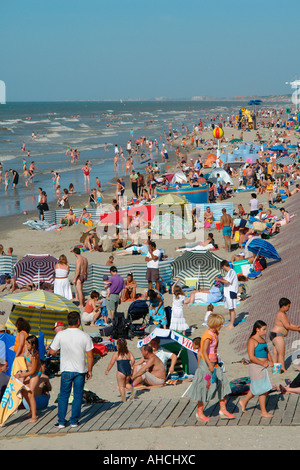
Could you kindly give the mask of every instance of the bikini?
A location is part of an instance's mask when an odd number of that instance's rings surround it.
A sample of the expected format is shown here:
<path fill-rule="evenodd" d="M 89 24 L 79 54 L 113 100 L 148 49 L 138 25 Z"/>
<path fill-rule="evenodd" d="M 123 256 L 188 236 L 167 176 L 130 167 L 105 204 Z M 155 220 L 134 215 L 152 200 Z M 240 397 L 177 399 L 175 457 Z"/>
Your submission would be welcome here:
<path fill-rule="evenodd" d="M 29 376 L 30 378 L 34 376 L 41 376 L 42 372 L 43 371 L 38 371 L 40 372 L 36 372 L 32 374 Z M 30 359 L 30 354 L 28 357 L 24 356 L 25 360 L 29 362 L 29 363 L 33 363 L 32 362 Z"/>

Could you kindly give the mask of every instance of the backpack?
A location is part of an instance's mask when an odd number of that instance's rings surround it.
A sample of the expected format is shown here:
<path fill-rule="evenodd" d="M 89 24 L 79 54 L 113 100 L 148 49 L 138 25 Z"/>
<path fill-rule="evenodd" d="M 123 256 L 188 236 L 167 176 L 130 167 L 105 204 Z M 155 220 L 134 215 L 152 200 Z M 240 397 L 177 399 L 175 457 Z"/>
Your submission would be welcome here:
<path fill-rule="evenodd" d="M 114 312 L 114 315 L 112 325 L 112 337 L 113 339 L 126 338 L 127 336 L 127 330 L 126 325 L 125 316 L 123 312 Z"/>

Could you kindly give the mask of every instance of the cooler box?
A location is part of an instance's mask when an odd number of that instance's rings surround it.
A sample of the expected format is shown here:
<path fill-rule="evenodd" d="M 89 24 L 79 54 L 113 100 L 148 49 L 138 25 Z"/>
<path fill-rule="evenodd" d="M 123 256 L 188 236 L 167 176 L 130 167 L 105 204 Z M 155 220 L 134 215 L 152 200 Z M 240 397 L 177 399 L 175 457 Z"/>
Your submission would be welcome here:
<path fill-rule="evenodd" d="M 185 285 L 187 285 L 189 287 L 195 287 L 193 288 L 197 289 L 198 283 L 198 278 L 186 278 L 185 281 Z"/>
<path fill-rule="evenodd" d="M 251 269 L 253 268 L 253 265 L 248 264 L 246 265 L 241 265 L 242 273 L 244 276 L 248 277 L 249 274 Z"/>
<path fill-rule="evenodd" d="M 237 274 L 242 273 L 242 265 L 249 265 L 249 261 L 247 260 L 240 260 L 242 261 L 237 261 L 233 262 L 233 268 L 234 270 Z"/>
<path fill-rule="evenodd" d="M 220 223 L 222 222 L 218 221 L 215 221 L 216 229 L 219 230 L 220 228 Z"/>

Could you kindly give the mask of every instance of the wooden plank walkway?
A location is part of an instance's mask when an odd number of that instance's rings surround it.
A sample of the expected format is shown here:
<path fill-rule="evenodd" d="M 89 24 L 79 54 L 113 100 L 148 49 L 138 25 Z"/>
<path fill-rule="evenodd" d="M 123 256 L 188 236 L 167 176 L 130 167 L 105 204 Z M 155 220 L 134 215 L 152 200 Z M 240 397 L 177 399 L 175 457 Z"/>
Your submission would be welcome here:
<path fill-rule="evenodd" d="M 58 431 L 54 426 L 57 421 L 57 406 L 51 406 L 40 412 L 38 422 L 31 424 L 25 416 L 28 410 L 22 410 L 11 416 L 8 420 L 0 429 L 0 439 L 16 436 L 74 433 L 93 431 L 137 429 L 161 427 L 194 426 L 300 426 L 300 396 L 294 395 L 282 395 L 278 393 L 272 393 L 267 398 L 267 410 L 275 415 L 272 419 L 261 418 L 257 399 L 253 399 L 250 403 L 246 413 L 242 414 L 238 404 L 239 397 L 230 397 L 227 403 L 227 409 L 237 417 L 233 420 L 219 419 L 219 406 L 217 402 L 206 407 L 205 414 L 210 417 L 210 422 L 206 423 L 196 420 L 196 403 L 186 398 L 172 399 L 141 400 L 137 399 L 131 401 L 114 403 L 110 402 L 90 405 L 83 405 L 80 423 L 77 428 L 67 427 Z M 66 419 L 70 419 L 71 406 L 69 406 Z"/>

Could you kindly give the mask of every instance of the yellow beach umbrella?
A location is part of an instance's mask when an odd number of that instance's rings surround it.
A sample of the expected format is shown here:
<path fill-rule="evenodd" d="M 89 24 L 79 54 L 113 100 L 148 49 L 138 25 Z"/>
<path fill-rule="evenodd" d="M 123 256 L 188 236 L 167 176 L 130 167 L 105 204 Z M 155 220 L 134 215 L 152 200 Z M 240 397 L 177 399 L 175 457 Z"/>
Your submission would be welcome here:
<path fill-rule="evenodd" d="M 175 194 L 170 194 L 171 193 L 158 197 L 151 201 L 151 204 L 160 205 L 167 205 L 180 204 L 184 204 L 188 203 L 187 199 L 185 197 L 179 196 Z"/>
<path fill-rule="evenodd" d="M 14 304 L 12 311 L 6 324 L 7 328 L 11 329 L 15 329 L 15 323 L 18 317 L 22 317 L 28 321 L 31 327 L 31 333 L 39 336 L 39 330 L 44 333 L 45 338 L 53 338 L 55 334 L 52 328 L 57 321 L 62 321 L 67 328 L 67 314 L 72 311 L 77 311 L 80 315 L 80 309 L 71 301 L 62 296 L 48 291 L 40 290 L 30 291 L 8 294 L 0 298 L 0 301 L 10 302 Z"/>

